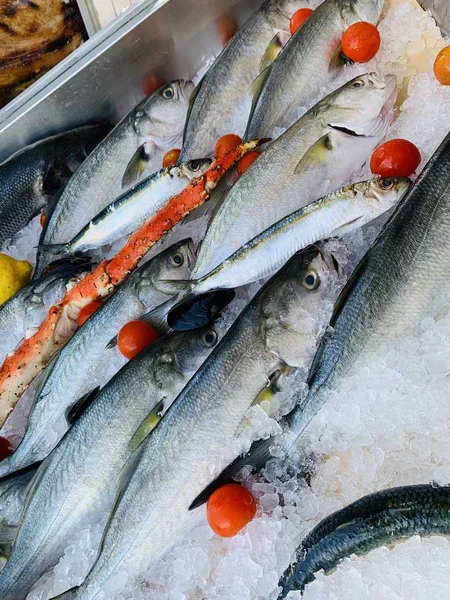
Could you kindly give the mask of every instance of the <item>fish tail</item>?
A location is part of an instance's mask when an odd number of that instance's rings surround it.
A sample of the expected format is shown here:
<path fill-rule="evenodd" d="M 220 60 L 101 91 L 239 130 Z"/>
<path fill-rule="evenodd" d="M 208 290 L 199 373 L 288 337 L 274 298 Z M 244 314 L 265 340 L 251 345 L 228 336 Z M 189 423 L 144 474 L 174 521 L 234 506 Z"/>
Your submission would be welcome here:
<path fill-rule="evenodd" d="M 37 248 L 38 253 L 43 254 L 57 255 L 64 254 L 70 254 L 70 244 L 66 243 L 62 244 L 50 244 L 38 245 Z"/>
<path fill-rule="evenodd" d="M 177 331 L 184 331 L 199 328 L 210 324 L 219 317 L 221 312 L 233 299 L 235 295 L 234 290 L 227 289 L 210 292 L 197 296 L 191 292 L 184 297 L 181 297 L 180 301 L 168 312 L 167 321 L 169 327 Z"/>

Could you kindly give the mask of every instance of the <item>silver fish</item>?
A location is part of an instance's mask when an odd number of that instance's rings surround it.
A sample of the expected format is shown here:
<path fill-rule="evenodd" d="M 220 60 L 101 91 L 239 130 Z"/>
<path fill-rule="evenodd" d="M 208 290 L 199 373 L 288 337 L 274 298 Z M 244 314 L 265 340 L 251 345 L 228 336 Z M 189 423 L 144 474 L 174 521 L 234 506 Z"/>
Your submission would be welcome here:
<path fill-rule="evenodd" d="M 29 416 L 26 432 L 24 438 L 14 453 L 0 462 L 0 478 L 46 457 L 62 437 L 70 425 L 67 411 L 85 395 L 85 403 L 93 398 L 87 394 L 92 391 L 91 378 L 99 359 L 104 355 L 106 346 L 110 340 L 127 322 L 138 319 L 170 299 L 171 295 L 158 289 L 158 279 L 167 276 L 184 278 L 189 275 L 194 258 L 193 246 L 191 240 L 185 240 L 167 249 L 134 272 L 100 308 L 86 321 L 43 373 Z M 96 373 L 97 379 L 102 384 L 107 383 L 100 373 Z"/>
<path fill-rule="evenodd" d="M 297 118 L 297 113 L 300 106 L 309 108 L 321 90 L 332 81 L 334 71 L 333 62 L 339 50 L 342 37 L 347 28 L 355 22 L 364 21 L 376 24 L 380 16 L 384 0 L 324 0 L 290 39 L 278 57 L 261 77 L 263 81 L 259 93 L 254 100 L 254 104 L 245 135 L 246 140 L 270 135 L 273 126 L 285 126 Z"/>
<path fill-rule="evenodd" d="M 173 196 L 180 192 L 196 177 L 202 174 L 211 164 L 211 159 L 199 159 L 186 162 L 180 165 L 164 168 L 145 179 L 131 189 L 120 196 L 98 214 L 68 243 L 59 245 L 45 246 L 43 250 L 65 255 L 82 252 L 109 244 L 135 231 L 143 222 L 151 217 Z"/>
<path fill-rule="evenodd" d="M 213 328 L 194 332 L 174 333 L 158 340 L 125 365 L 100 393 L 96 400 L 79 418 L 51 455 L 43 462 L 32 483 L 13 551 L 0 575 L 0 597 L 4 600 L 22 600 L 41 575 L 56 564 L 81 523 L 85 525 L 100 521 L 112 508 L 120 471 L 130 454 L 135 442 L 134 435 L 143 423 L 144 432 L 148 431 L 147 417 L 165 411 L 217 342 L 218 334 Z"/>
<path fill-rule="evenodd" d="M 103 542 L 101 552 L 89 575 L 81 586 L 63 595 L 63 599 L 90 600 L 97 597 L 103 585 L 109 597 L 124 570 L 131 577 L 138 574 L 179 540 L 182 535 L 201 515 L 187 512 L 190 504 L 197 494 L 213 477 L 212 467 L 216 461 L 233 455 L 236 435 L 248 409 L 259 392 L 265 385 L 270 374 L 291 367 L 303 365 L 312 355 L 316 340 L 305 325 L 305 314 L 316 314 L 334 271 L 330 257 L 323 256 L 316 247 L 294 256 L 284 268 L 267 283 L 236 320 L 221 342 L 186 386 L 153 432 L 135 453 L 124 472 L 121 490 Z M 322 285 L 310 286 L 305 282 L 310 275 L 321 279 Z"/>
<path fill-rule="evenodd" d="M 86 224 L 115 198 L 123 192 L 123 179 L 127 170 L 127 165 L 134 168 L 140 161 L 141 150 L 144 144 L 148 158 L 159 148 L 173 147 L 181 133 L 193 84 L 189 81 L 177 80 L 158 89 L 150 96 L 142 101 L 125 116 L 82 165 L 67 184 L 52 213 L 46 221 L 40 244 L 45 245 L 67 242 Z M 42 257 L 37 268 L 38 274 L 44 261 Z M 127 184 L 135 177 L 127 177 Z"/>
<path fill-rule="evenodd" d="M 52 196 L 65 184 L 86 158 L 112 128 L 108 125 L 82 127 L 46 138 L 22 149 L 0 165 L 0 245 L 13 236 L 47 205 Z"/>
<path fill-rule="evenodd" d="M 37 470 L 37 466 L 33 466 L 23 473 L 18 474 L 5 478 L 0 481 L 0 546 L 8 545 L 13 542 L 21 519 L 28 487 Z"/>
<path fill-rule="evenodd" d="M 289 19 L 297 9 L 308 6 L 307 0 L 268 0 L 250 18 L 234 36 L 222 51 L 197 86 L 193 94 L 184 132 L 183 146 L 180 161 L 206 156 L 212 156 L 216 142 L 223 135 L 232 132 L 242 135 L 245 128 L 245 123 L 250 111 L 250 86 L 259 74 L 261 67 L 261 61 L 270 62 L 280 50 L 281 46 L 276 36 L 280 31 L 289 31 Z M 237 117 L 243 121 L 241 130 L 236 130 Z M 244 105 L 248 95 L 248 103 Z"/>
<path fill-rule="evenodd" d="M 384 78 L 372 73 L 355 78 L 322 100 L 266 149 L 234 185 L 220 206 L 205 236 L 192 276 L 196 279 L 207 274 L 246 243 L 276 222 L 297 209 L 341 186 L 366 160 L 374 148 L 385 134 L 393 116 L 393 107 L 396 96 L 396 78 L 390 74 Z"/>

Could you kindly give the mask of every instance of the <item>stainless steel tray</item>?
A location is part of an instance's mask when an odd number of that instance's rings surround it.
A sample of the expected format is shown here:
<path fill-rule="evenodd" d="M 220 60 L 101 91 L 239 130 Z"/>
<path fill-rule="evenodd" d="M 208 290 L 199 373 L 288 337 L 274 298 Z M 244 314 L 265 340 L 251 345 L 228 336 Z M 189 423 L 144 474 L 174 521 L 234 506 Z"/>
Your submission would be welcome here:
<path fill-rule="evenodd" d="M 218 19 L 228 14 L 241 25 L 255 9 L 262 4 L 261 0 L 145 0 L 128 10 L 88 41 L 0 111 L 0 162 L 25 145 L 43 137 L 82 124 L 111 119 L 117 120 L 144 96 L 143 85 L 148 75 L 155 73 L 166 80 L 194 75 L 205 60 L 221 49 L 221 43 L 217 30 Z M 423 6 L 432 10 L 442 28 L 450 32 L 450 0 L 419 0 Z"/>

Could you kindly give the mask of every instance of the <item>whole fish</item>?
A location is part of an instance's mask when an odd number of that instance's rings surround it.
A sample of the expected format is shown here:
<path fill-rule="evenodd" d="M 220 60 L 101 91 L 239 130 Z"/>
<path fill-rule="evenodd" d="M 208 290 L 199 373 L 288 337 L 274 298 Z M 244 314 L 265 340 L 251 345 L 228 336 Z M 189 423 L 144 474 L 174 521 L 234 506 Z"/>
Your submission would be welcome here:
<path fill-rule="evenodd" d="M 37 470 L 37 466 L 33 466 L 22 473 L 5 478 L 0 481 L 0 546 L 4 546 L 10 543 L 14 540 L 21 519 L 28 487 Z"/>
<path fill-rule="evenodd" d="M 235 437 L 250 406 L 271 374 L 308 363 L 316 343 L 316 336 L 308 325 L 317 313 L 335 272 L 331 256 L 320 252 L 318 248 L 311 248 L 293 257 L 286 266 L 265 285 L 236 320 L 221 342 L 197 372 L 172 405 L 157 427 L 130 460 L 123 475 L 122 488 L 108 526 L 97 561 L 83 584 L 63 595 L 64 599 L 90 600 L 97 597 L 103 585 L 107 596 L 112 598 L 116 577 L 137 575 L 178 541 L 182 535 L 200 514 L 188 513 L 189 506 L 200 490 L 212 479 L 216 462 L 235 453 Z M 320 284 L 312 287 L 306 282 L 313 276 Z"/>
<path fill-rule="evenodd" d="M 184 132 L 183 146 L 179 161 L 213 155 L 216 142 L 222 136 L 231 132 L 243 135 L 250 108 L 250 93 L 251 85 L 260 72 L 263 60 L 270 63 L 281 48 L 279 38 L 274 36 L 280 32 L 289 30 L 289 19 L 297 9 L 308 6 L 307 0 L 268 0 L 248 20 L 227 44 L 194 90 Z M 241 130 L 237 129 L 242 119 Z"/>
<path fill-rule="evenodd" d="M 137 177 L 144 146 L 146 159 L 152 165 L 152 156 L 158 148 L 173 147 L 182 130 L 190 95 L 194 85 L 189 81 L 177 80 L 161 87 L 131 110 L 109 134 L 82 165 L 68 183 L 52 213 L 47 219 L 40 243 L 46 245 L 68 242 L 78 233 L 81 227 L 85 225 L 113 200 L 123 192 L 123 186 L 127 187 Z M 42 255 L 37 267 L 38 274 L 45 261 Z"/>
<path fill-rule="evenodd" d="M 213 329 L 204 329 L 193 332 L 173 333 L 158 340 L 125 365 L 103 389 L 93 404 L 83 413 L 60 443 L 40 467 L 33 481 L 12 552 L 0 576 L 0 597 L 4 600 L 20 600 L 26 597 L 31 587 L 41 576 L 58 562 L 73 535 L 83 526 L 100 522 L 112 508 L 121 469 L 130 455 L 135 443 L 135 432 L 139 435 L 141 423 L 145 431 L 149 431 L 148 414 L 156 418 L 159 411 L 170 405 L 218 340 L 218 333 Z"/>
<path fill-rule="evenodd" d="M 310 375 L 308 395 L 287 418 L 294 439 L 301 435 L 314 416 L 326 402 L 330 393 L 335 393 L 343 379 L 362 365 L 376 364 L 375 357 L 388 351 L 394 339 L 397 344 L 417 322 L 433 293 L 438 288 L 443 295 L 449 287 L 450 248 L 447 242 L 450 235 L 450 133 L 431 159 L 413 187 L 400 203 L 373 245 L 363 258 L 338 301 L 332 321 L 333 335 L 319 351 Z"/>
<path fill-rule="evenodd" d="M 0 307 L 0 354 L 3 358 L 9 352 L 13 350 L 25 336 L 27 329 L 39 324 L 49 307 L 63 297 L 66 292 L 66 284 L 73 278 L 89 270 L 89 260 L 81 257 L 71 257 L 63 260 L 54 262 L 50 271 L 39 279 L 31 282 Z"/>
<path fill-rule="evenodd" d="M 274 142 L 258 158 L 238 180 L 223 201 L 213 219 L 202 244 L 192 277 L 196 279 L 208 273 L 241 247 L 263 231 L 292 212 L 330 192 L 345 183 L 358 168 L 363 165 L 373 149 L 385 134 L 393 116 L 393 106 L 396 96 L 396 78 L 390 74 L 384 78 L 372 73 L 355 78 L 322 100 Z"/>
<path fill-rule="evenodd" d="M 207 275 L 195 281 L 184 281 L 163 282 L 169 289 L 171 285 L 176 289 L 190 295 L 199 295 L 222 288 L 234 288 L 266 278 L 274 273 L 296 252 L 317 241 L 349 232 L 371 221 L 393 207 L 409 188 L 411 181 L 407 178 L 382 178 L 357 183 L 346 186 L 298 210 L 279 221 L 251 240 Z"/>
<path fill-rule="evenodd" d="M 99 361 L 105 354 L 107 344 L 127 322 L 141 318 L 144 314 L 169 301 L 172 295 L 159 290 L 158 280 L 168 276 L 186 278 L 189 274 L 194 258 L 193 244 L 191 240 L 185 240 L 164 251 L 142 266 L 127 279 L 124 283 L 85 323 L 60 352 L 42 375 L 28 419 L 27 429 L 23 440 L 13 454 L 0 461 L 0 478 L 46 457 L 66 432 L 70 424 L 69 411 L 81 398 L 86 403 L 92 401 L 92 389 L 91 378 Z M 96 372 L 97 379 L 102 384 L 106 383 L 101 373 Z"/>
<path fill-rule="evenodd" d="M 49 251 L 64 255 L 76 252 L 82 252 L 111 243 L 133 232 L 146 220 L 153 216 L 170 198 L 183 190 L 191 180 L 200 175 L 208 168 L 212 161 L 211 159 L 200 159 L 186 162 L 176 166 L 164 168 L 145 179 L 112 202 L 97 215 L 69 242 L 65 244 L 44 247 L 44 251 Z"/>
<path fill-rule="evenodd" d="M 109 125 L 83 127 L 44 139 L 22 149 L 0 165 L 0 245 L 13 236 L 47 205 L 50 199 L 68 180 L 86 158 L 111 129 Z"/>
<path fill-rule="evenodd" d="M 363 555 L 380 546 L 390 546 L 397 542 L 415 535 L 424 536 L 450 534 L 450 486 L 414 485 L 388 489 L 368 495 L 327 517 L 313 529 L 297 551 L 292 564 L 285 572 L 279 584 L 282 589 L 277 600 L 285 599 L 290 591 L 303 591 L 306 585 L 315 579 L 313 574 L 323 569 L 327 573 L 332 572 L 343 558 L 353 555 Z"/>
<path fill-rule="evenodd" d="M 286 126 L 297 118 L 298 109 L 302 107 L 309 108 L 324 87 L 330 84 L 337 71 L 335 64 L 343 35 L 349 26 L 356 22 L 363 21 L 377 24 L 383 5 L 383 0 L 325 0 L 314 11 L 301 27 L 293 35 L 277 58 L 261 76 L 262 84 L 254 100 L 254 104 L 245 135 L 246 140 L 255 137 L 268 137 L 273 126 Z"/>

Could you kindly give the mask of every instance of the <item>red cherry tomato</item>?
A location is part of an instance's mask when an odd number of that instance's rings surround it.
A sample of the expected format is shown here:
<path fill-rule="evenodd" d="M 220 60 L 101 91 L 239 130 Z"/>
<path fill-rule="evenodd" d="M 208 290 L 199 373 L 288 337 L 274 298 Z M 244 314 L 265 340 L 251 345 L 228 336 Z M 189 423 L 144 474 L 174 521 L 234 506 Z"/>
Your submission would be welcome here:
<path fill-rule="evenodd" d="M 447 46 L 440 51 L 435 60 L 434 65 L 434 73 L 437 80 L 443 85 L 450 85 L 450 46 Z"/>
<path fill-rule="evenodd" d="M 232 15 L 228 14 L 224 14 L 219 18 L 217 25 L 217 31 L 224 47 L 233 37 L 238 29 L 238 25 L 236 21 Z"/>
<path fill-rule="evenodd" d="M 303 8 L 296 11 L 293 15 L 290 20 L 290 32 L 292 36 L 303 24 L 309 17 L 312 14 L 313 10 L 308 8 Z"/>
<path fill-rule="evenodd" d="M 167 167 L 171 166 L 176 165 L 177 162 L 180 155 L 181 151 L 180 149 L 171 149 L 165 154 L 163 158 L 162 165 L 163 167 Z"/>
<path fill-rule="evenodd" d="M 241 176 L 242 176 L 252 163 L 258 158 L 261 153 L 257 151 L 252 151 L 247 154 L 241 158 L 237 166 L 237 171 L 240 177 Z"/>
<path fill-rule="evenodd" d="M 14 449 L 11 445 L 8 439 L 0 436 L 0 460 L 4 459 L 13 453 Z"/>
<path fill-rule="evenodd" d="M 82 308 L 78 316 L 77 322 L 79 327 L 81 327 L 98 308 L 102 305 L 101 301 L 95 300 L 97 301 L 93 301 Z"/>
<path fill-rule="evenodd" d="M 143 91 L 146 96 L 150 96 L 154 91 L 160 87 L 165 83 L 163 79 L 157 75 L 153 74 L 144 80 L 143 87 Z"/>
<path fill-rule="evenodd" d="M 142 350 L 157 339 L 161 335 L 155 329 L 145 322 L 137 320 L 138 321 L 131 321 L 122 327 L 118 335 L 117 343 L 119 350 L 126 358 L 130 359 L 137 355 Z"/>
<path fill-rule="evenodd" d="M 382 177 L 407 177 L 415 172 L 421 161 L 421 155 L 417 147 L 410 141 L 403 139 L 393 139 L 382 144 L 373 152 L 370 163 L 370 168 L 373 173 Z"/>
<path fill-rule="evenodd" d="M 233 134 L 228 134 L 223 136 L 217 141 L 215 149 L 215 154 L 216 158 L 222 157 L 226 154 L 232 150 L 237 146 L 242 143 L 242 138 L 237 135 Z"/>
<path fill-rule="evenodd" d="M 44 211 L 42 211 L 40 215 L 40 223 L 41 227 L 44 227 L 45 223 L 46 216 L 45 215 Z"/>
<path fill-rule="evenodd" d="M 218 535 L 225 537 L 233 537 L 247 525 L 254 517 L 256 513 L 256 503 L 251 493 L 243 486 L 236 484 L 226 484 L 213 492 L 208 501 L 207 506 L 207 520 L 212 530 Z"/>
<path fill-rule="evenodd" d="M 370 23 L 366 22 L 357 22 L 349 27 L 345 32 L 342 39 L 342 51 L 346 57 L 356 62 L 363 63 L 369 61 L 375 56 L 379 49 L 381 41 L 380 35 L 378 29 Z"/>

